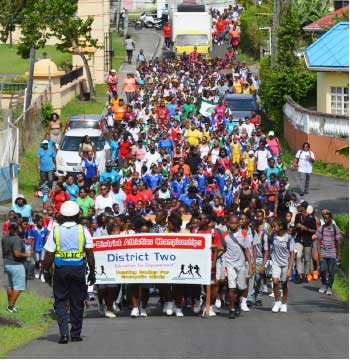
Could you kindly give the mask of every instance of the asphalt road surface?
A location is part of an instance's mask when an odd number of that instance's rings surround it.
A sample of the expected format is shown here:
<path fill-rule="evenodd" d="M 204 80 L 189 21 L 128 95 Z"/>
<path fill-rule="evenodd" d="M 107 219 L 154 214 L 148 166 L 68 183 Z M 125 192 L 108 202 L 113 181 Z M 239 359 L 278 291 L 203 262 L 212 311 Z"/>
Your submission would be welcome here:
<path fill-rule="evenodd" d="M 92 304 L 84 321 L 83 336 L 84 342 L 58 345 L 58 332 L 56 323 L 51 327 L 46 335 L 9 354 L 8 358 L 157 358 L 349 358 L 348 307 L 334 297 L 320 295 L 317 291 L 319 283 L 298 285 L 290 284 L 290 294 L 288 302 L 288 313 L 271 313 L 272 298 L 264 295 L 264 307 L 254 308 L 248 313 L 242 314 L 240 318 L 233 320 L 227 319 L 227 310 L 222 315 L 206 319 L 192 315 L 189 309 L 183 318 L 161 316 L 160 309 L 153 305 L 151 309 L 151 315 L 147 318 L 130 318 L 126 312 L 115 319 L 102 318 L 97 311 L 96 303 Z M 156 304 L 156 299 L 152 297 L 152 302 Z"/>

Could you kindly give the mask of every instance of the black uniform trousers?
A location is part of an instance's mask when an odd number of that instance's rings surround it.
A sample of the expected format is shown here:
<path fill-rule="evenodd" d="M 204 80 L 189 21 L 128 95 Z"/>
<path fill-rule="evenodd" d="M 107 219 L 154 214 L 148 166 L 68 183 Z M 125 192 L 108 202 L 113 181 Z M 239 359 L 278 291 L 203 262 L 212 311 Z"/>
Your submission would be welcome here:
<path fill-rule="evenodd" d="M 69 336 L 69 326 L 68 311 L 69 309 L 71 326 L 70 335 L 72 337 L 79 337 L 82 329 L 84 308 L 84 302 L 87 290 L 85 278 L 85 265 L 81 266 L 55 266 L 53 278 L 54 308 L 61 336 Z"/>

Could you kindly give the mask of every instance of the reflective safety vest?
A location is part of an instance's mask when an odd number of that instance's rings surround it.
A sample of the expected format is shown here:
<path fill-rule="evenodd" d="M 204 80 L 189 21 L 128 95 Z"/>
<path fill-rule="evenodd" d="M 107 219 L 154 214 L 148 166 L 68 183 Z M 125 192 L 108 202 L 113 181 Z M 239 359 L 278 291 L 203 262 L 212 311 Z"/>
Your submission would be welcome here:
<path fill-rule="evenodd" d="M 84 248 L 85 243 L 83 227 L 82 225 L 75 225 L 71 227 L 66 227 L 57 225 L 54 229 L 54 239 L 56 243 L 56 250 L 54 260 L 55 266 L 82 266 L 84 263 L 84 257 L 85 253 Z"/>

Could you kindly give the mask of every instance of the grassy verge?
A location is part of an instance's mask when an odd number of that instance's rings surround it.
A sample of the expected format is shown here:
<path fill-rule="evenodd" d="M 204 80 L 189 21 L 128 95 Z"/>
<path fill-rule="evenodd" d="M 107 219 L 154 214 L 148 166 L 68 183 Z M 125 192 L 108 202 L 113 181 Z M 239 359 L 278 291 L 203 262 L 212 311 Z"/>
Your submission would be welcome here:
<path fill-rule="evenodd" d="M 17 314 L 10 314 L 5 310 L 7 303 L 7 297 L 6 292 L 1 290 L 0 293 L 0 317 L 18 320 L 23 324 L 23 327 L 18 327 L 10 326 L 0 327 L 0 357 L 4 358 L 8 352 L 13 350 L 42 335 L 53 321 L 49 318 L 44 320 L 43 315 L 48 312 L 52 305 L 51 300 L 40 297 L 29 292 L 24 292 L 19 298 L 16 305 L 19 311 Z"/>
<path fill-rule="evenodd" d="M 338 271 L 336 275 L 333 287 L 338 296 L 345 302 L 349 304 L 349 214 L 338 214 L 334 215 L 334 219 L 337 224 L 341 230 L 343 234 L 343 238 L 341 250 L 342 255 L 340 267 L 342 271 Z"/>
<path fill-rule="evenodd" d="M 40 144 L 31 144 L 34 146 L 28 146 L 23 158 L 20 161 L 19 184 L 19 191 L 25 195 L 29 203 L 31 203 L 33 198 L 34 188 L 39 183 L 39 175 L 36 168 L 36 154 Z M 105 101 L 80 101 L 77 97 L 68 103 L 62 108 L 61 117 L 63 124 L 69 116 L 76 114 L 101 114 L 105 105 Z M 102 95 L 103 87 L 105 90 L 105 85 L 99 85 L 99 91 Z M 104 93 L 103 97 L 105 98 L 106 94 Z"/>
<path fill-rule="evenodd" d="M 112 47 L 114 51 L 114 56 L 112 60 L 112 68 L 116 69 L 118 71 L 123 63 L 124 63 L 126 55 L 124 43 L 124 37 L 121 35 L 113 31 L 112 36 Z"/>
<path fill-rule="evenodd" d="M 21 74 L 25 73 L 28 69 L 29 64 L 29 60 L 21 58 L 17 53 L 17 49 L 16 46 L 11 47 L 8 45 L 0 45 L 0 74 L 4 73 Z M 53 60 L 58 66 L 64 63 L 71 63 L 71 58 L 72 58 L 70 53 L 64 53 L 56 49 L 55 46 L 47 46 L 43 48 L 36 51 L 36 58 L 42 57 L 43 51 L 47 53 L 49 58 Z"/>
<path fill-rule="evenodd" d="M 247 66 L 250 66 L 255 64 L 259 64 L 259 61 L 255 59 L 252 55 L 245 52 L 240 48 L 238 50 L 239 53 L 238 54 L 239 61 L 241 62 L 245 61 L 247 64 Z"/>
<path fill-rule="evenodd" d="M 349 178 L 349 169 L 346 168 L 338 164 L 331 163 L 327 163 L 322 161 L 315 161 L 313 165 L 313 174 L 321 175 L 324 176 L 328 176 L 346 180 L 350 179 Z M 289 147 L 285 139 L 282 139 L 281 144 L 283 153 L 282 158 L 287 167 L 291 167 L 295 154 Z"/>

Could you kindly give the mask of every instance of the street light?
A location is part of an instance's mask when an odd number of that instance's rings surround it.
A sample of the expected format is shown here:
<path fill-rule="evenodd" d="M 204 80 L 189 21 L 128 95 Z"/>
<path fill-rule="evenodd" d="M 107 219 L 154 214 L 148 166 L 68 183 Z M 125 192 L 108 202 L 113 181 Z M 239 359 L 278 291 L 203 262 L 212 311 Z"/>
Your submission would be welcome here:
<path fill-rule="evenodd" d="M 271 57 L 272 51 L 271 53 L 272 47 L 272 28 L 270 27 L 262 27 L 258 29 L 261 30 L 268 30 L 269 32 L 269 54 Z"/>

